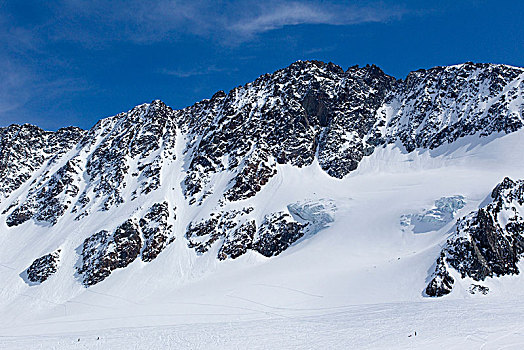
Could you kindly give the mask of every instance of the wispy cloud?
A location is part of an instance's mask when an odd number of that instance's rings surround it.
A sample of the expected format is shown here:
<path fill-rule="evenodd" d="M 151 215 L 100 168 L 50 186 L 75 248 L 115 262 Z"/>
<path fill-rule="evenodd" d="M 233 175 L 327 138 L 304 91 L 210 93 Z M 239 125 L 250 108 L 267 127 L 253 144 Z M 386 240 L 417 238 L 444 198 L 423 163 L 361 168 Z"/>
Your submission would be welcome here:
<path fill-rule="evenodd" d="M 197 68 L 187 69 L 164 69 L 159 72 L 162 74 L 173 76 L 179 78 L 186 78 L 203 75 L 208 75 L 208 74 L 221 72 L 230 71 L 230 69 L 220 68 L 214 65 L 209 66 Z"/>
<path fill-rule="evenodd" d="M 45 4 L 45 17 L 33 23 L 24 21 L 10 24 L 8 16 L 0 17 L 0 27 L 4 33 L 0 35 L 0 40 L 9 45 L 12 52 L 19 50 L 36 50 L 51 42 L 76 42 L 88 47 L 110 45 L 116 42 L 128 42 L 142 44 L 157 42 L 175 42 L 190 35 L 211 40 L 220 45 L 238 44 L 250 41 L 259 34 L 289 26 L 308 24 L 349 25 L 370 22 L 383 22 L 401 18 L 407 11 L 399 6 L 387 6 L 380 2 L 368 2 L 363 6 L 339 2 L 333 2 L 317 0 L 302 1 L 272 0 L 262 2 L 253 0 L 236 1 L 204 0 L 183 1 L 177 0 L 116 0 L 109 2 L 102 0 L 60 0 Z"/>
<path fill-rule="evenodd" d="M 231 42 L 244 42 L 252 39 L 258 34 L 288 26 L 306 24 L 349 25 L 370 22 L 382 22 L 400 18 L 407 11 L 399 7 L 387 6 L 380 2 L 371 3 L 361 6 L 344 3 L 335 3 L 317 0 L 313 1 L 300 1 L 272 0 L 263 2 L 251 0 L 245 1 L 215 1 L 195 0 L 191 2 L 174 0 L 141 1 L 137 0 L 117 0 L 110 2 L 98 0 L 85 1 L 79 0 L 62 0 L 60 6 L 54 7 L 54 15 L 60 25 L 56 27 L 49 27 L 49 33 L 56 40 L 78 41 L 88 45 L 99 45 L 109 41 L 131 41 L 140 43 L 162 41 L 176 41 L 182 35 L 189 34 L 207 38 L 224 43 Z"/>
<path fill-rule="evenodd" d="M 18 64 L 0 63 L 2 70 L 0 70 L 0 101 L 0 127 L 13 123 L 28 122 L 26 118 L 22 119 L 26 114 L 30 114 L 32 120 L 41 120 L 46 123 L 42 114 L 51 109 L 48 107 L 42 111 L 37 111 L 25 108 L 37 101 L 47 100 L 48 101 L 55 101 L 53 108 L 60 109 L 60 101 L 69 94 L 81 92 L 89 90 L 90 88 L 86 81 L 81 78 L 48 78 L 31 69 Z M 40 102 L 35 104 L 40 105 Z"/>
<path fill-rule="evenodd" d="M 328 52 L 333 51 L 338 47 L 334 45 L 331 46 L 321 47 L 314 47 L 304 51 L 304 52 L 306 55 L 310 55 L 315 54 Z"/>
<path fill-rule="evenodd" d="M 0 81 L 2 82 L 0 85 L 0 116 L 5 113 L 16 109 L 26 102 L 29 97 L 29 93 L 24 89 L 20 89 L 30 83 L 30 76 L 22 69 L 10 63 L 8 60 L 2 59 L 0 63 L 2 67 L 0 71 Z"/>
<path fill-rule="evenodd" d="M 248 39 L 257 34 L 281 28 L 287 26 L 306 24 L 351 25 L 369 22 L 382 22 L 400 18 L 406 11 L 399 7 L 394 8 L 390 7 L 386 7 L 382 4 L 363 6 L 332 4 L 317 2 L 270 2 L 259 6 L 254 12 L 247 15 L 243 18 L 231 24 L 227 29 L 232 33 L 239 35 L 244 39 Z"/>

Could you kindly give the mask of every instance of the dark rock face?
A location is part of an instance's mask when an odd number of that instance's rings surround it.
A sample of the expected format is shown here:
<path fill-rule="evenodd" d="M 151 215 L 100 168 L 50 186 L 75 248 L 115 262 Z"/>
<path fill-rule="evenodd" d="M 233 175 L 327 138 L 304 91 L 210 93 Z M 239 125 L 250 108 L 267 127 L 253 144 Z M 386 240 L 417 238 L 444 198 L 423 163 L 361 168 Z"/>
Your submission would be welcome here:
<path fill-rule="evenodd" d="M 301 102 L 301 105 L 304 109 L 306 116 L 306 120 L 310 120 L 317 119 L 320 126 L 324 127 L 328 125 L 328 123 L 332 117 L 332 112 L 329 106 L 329 96 L 322 91 L 309 90 L 306 94 Z"/>
<path fill-rule="evenodd" d="M 172 230 L 172 226 L 168 222 L 170 215 L 169 204 L 166 201 L 152 205 L 140 220 L 129 219 L 117 228 L 112 234 L 105 230 L 99 232 L 87 238 L 81 248 L 81 265 L 76 269 L 86 287 L 100 282 L 106 278 L 117 268 L 124 268 L 141 256 L 142 261 L 151 262 L 170 244 L 175 240 Z"/>
<path fill-rule="evenodd" d="M 106 231 L 101 231 L 91 236 L 85 240 L 82 247 L 81 264 L 77 269 L 78 274 L 80 275 L 85 286 L 93 285 L 102 281 L 110 275 L 113 270 L 126 267 L 138 257 L 141 251 L 142 243 L 138 229 L 138 225 L 133 220 L 128 220 L 118 227 L 112 235 Z"/>
<path fill-rule="evenodd" d="M 25 182 L 45 163 L 49 161 L 52 163 L 58 159 L 75 145 L 85 133 L 83 130 L 74 127 L 62 128 L 55 132 L 45 131 L 35 126 L 26 124 L 24 125 L 12 125 L 8 127 L 0 128 L 0 180 L 0 202 L 12 192 L 17 189 Z"/>
<path fill-rule="evenodd" d="M 432 276 L 433 278 L 429 283 L 425 291 L 426 295 L 433 297 L 440 297 L 448 294 L 451 292 L 453 285 L 455 281 L 450 275 L 444 262 L 445 256 L 443 252 L 438 259 L 436 265 L 435 271 Z"/>
<path fill-rule="evenodd" d="M 458 222 L 456 237 L 448 242 L 447 254 L 449 263 L 464 276 L 470 277 L 477 281 L 481 281 L 488 277 L 520 273 L 517 264 L 524 252 L 524 219 L 518 209 L 524 202 L 524 180 L 514 181 L 506 177 L 492 192 L 493 202 L 475 212 L 471 213 Z"/>
<path fill-rule="evenodd" d="M 60 249 L 52 253 L 47 254 L 35 260 L 26 271 L 27 278 L 31 283 L 39 284 L 45 281 L 58 270 L 58 266 L 60 254 Z"/>
<path fill-rule="evenodd" d="M 375 146 L 384 142 L 378 131 L 382 122 L 378 109 L 386 102 L 388 95 L 395 91 L 398 83 L 395 79 L 385 74 L 377 67 L 373 65 L 360 68 L 357 66 L 349 68 L 345 73 L 344 78 L 340 84 L 340 90 L 335 101 L 335 105 L 329 108 L 333 111 L 333 116 L 326 127 L 319 136 L 318 147 L 318 160 L 321 167 L 331 176 L 341 178 L 356 169 L 363 157 L 372 153 Z"/>
<path fill-rule="evenodd" d="M 448 249 L 449 259 L 449 263 L 460 272 L 463 277 L 468 276 L 476 280 L 483 280 L 488 277 L 517 273 L 518 271 L 516 264 L 518 260 L 518 255 L 513 248 L 512 244 L 504 235 L 499 225 L 495 223 L 494 219 L 490 213 L 483 209 L 479 209 L 477 213 L 459 223 L 460 227 L 459 230 L 464 231 L 469 233 L 469 239 L 462 237 L 451 243 Z"/>
<path fill-rule="evenodd" d="M 287 68 L 262 76 L 253 82 L 232 90 L 227 96 L 218 98 L 210 102 L 220 104 L 213 119 L 204 118 L 207 123 L 202 122 L 198 124 L 191 120 L 202 117 L 188 111 L 180 114 L 183 124 L 195 124 L 202 136 L 199 142 L 189 146 L 193 156 L 185 182 L 186 198 L 205 197 L 206 192 L 212 191 L 211 179 L 213 174 L 226 170 L 236 172 L 231 189 L 225 196 L 230 201 L 242 200 L 254 196 L 276 171 L 276 163 L 284 163 L 300 167 L 312 164 L 318 148 L 320 165 L 333 176 L 342 177 L 355 167 L 355 160 L 359 161 L 366 152 L 362 140 L 375 123 L 374 114 L 383 101 L 388 90 L 395 83 L 395 79 L 386 75 L 375 66 L 355 67 L 346 72 L 336 65 L 315 61 L 295 63 Z M 356 132 L 346 144 L 346 132 Z"/>
<path fill-rule="evenodd" d="M 252 230 L 251 225 L 255 225 L 255 221 L 250 221 L 252 224 L 245 222 L 254 208 L 249 207 L 242 210 L 234 210 L 211 213 L 209 218 L 197 223 L 190 223 L 186 232 L 186 237 L 188 240 L 188 247 L 193 248 L 200 254 L 206 253 L 215 242 L 225 238 L 218 254 L 220 259 L 223 260 L 228 257 L 236 258 L 241 255 L 239 252 L 245 253 L 251 244 L 253 234 L 250 231 Z M 243 248 L 237 246 L 241 244 L 245 244 Z"/>
<path fill-rule="evenodd" d="M 71 205 L 73 198 L 77 196 L 82 172 L 79 166 L 79 160 L 74 158 L 70 160 L 46 181 L 46 178 L 41 182 L 34 186 L 28 197 L 23 203 L 10 213 L 6 220 L 7 226 L 16 226 L 32 218 L 38 221 L 45 222 L 54 225 L 57 221 Z"/>
<path fill-rule="evenodd" d="M 469 277 L 477 281 L 482 281 L 489 277 L 493 277 L 519 273 L 518 264 L 524 253 L 524 219 L 520 210 L 524 201 L 524 180 L 514 181 L 506 177 L 500 184 L 496 186 L 491 195 L 492 202 L 486 206 L 461 218 L 457 223 L 456 233 L 448 241 L 443 252 L 449 265 L 460 273 L 462 278 Z"/>
<path fill-rule="evenodd" d="M 253 243 L 253 249 L 263 255 L 269 257 L 278 255 L 303 236 L 306 225 L 296 222 L 288 213 L 278 212 L 265 217 L 258 231 L 257 237 Z"/>
<path fill-rule="evenodd" d="M 214 242 L 224 234 L 219 228 L 223 225 L 219 225 L 221 214 L 216 218 L 212 217 L 209 219 L 199 222 L 195 224 L 191 223 L 188 227 L 186 233 L 186 237 L 188 240 L 188 247 L 193 248 L 199 253 L 205 253 Z"/>
<path fill-rule="evenodd" d="M 233 186 L 225 193 L 226 200 L 233 201 L 247 199 L 253 196 L 268 182 L 270 178 L 276 174 L 275 163 L 266 152 L 260 151 L 254 151 L 251 155 L 246 158 L 242 171 L 235 177 Z"/>
<path fill-rule="evenodd" d="M 168 224 L 168 219 L 170 213 L 168 203 L 169 202 L 165 201 L 161 203 L 155 203 L 139 222 L 140 228 L 144 238 L 144 245 L 141 256 L 143 261 L 148 262 L 152 261 L 163 251 L 165 247 L 174 241 L 175 237 L 171 236 L 172 226 Z"/>
<path fill-rule="evenodd" d="M 234 259 L 239 257 L 247 252 L 252 246 L 253 238 L 256 232 L 256 225 L 254 220 L 250 220 L 240 225 L 234 230 L 230 232 L 226 237 L 218 253 L 218 260 L 224 260 L 228 258 Z"/>

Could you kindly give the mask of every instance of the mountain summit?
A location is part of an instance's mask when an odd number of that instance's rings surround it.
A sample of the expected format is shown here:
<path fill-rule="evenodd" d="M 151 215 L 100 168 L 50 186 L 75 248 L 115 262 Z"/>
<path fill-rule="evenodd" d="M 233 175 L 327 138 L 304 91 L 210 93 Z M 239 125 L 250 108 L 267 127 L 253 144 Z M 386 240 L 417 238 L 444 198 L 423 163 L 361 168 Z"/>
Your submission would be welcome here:
<path fill-rule="evenodd" d="M 293 271 L 326 254 L 325 269 L 348 271 L 349 281 L 355 272 L 378 268 L 384 275 L 397 274 L 404 284 L 402 290 L 415 299 L 447 295 L 456 289 L 487 294 L 491 280 L 520 273 L 519 262 L 524 252 L 523 225 L 523 162 L 520 156 L 524 106 L 524 69 L 505 65 L 471 63 L 413 71 L 402 81 L 388 75 L 375 65 L 344 69 L 334 64 L 317 61 L 300 61 L 227 92 L 219 91 L 213 97 L 177 111 L 158 100 L 101 120 L 88 131 L 71 127 L 48 133 L 32 125 L 13 125 L 0 129 L 0 261 L 10 268 L 0 272 L 5 285 L 0 309 L 18 305 L 29 314 L 32 307 L 47 313 L 43 298 L 59 306 L 83 295 L 97 284 L 110 289 L 142 290 L 150 283 L 176 289 L 213 275 L 224 276 L 242 267 L 289 266 Z M 388 261 L 404 264 L 399 255 L 417 262 L 394 273 Z M 35 297 L 28 304 L 22 294 L 29 293 Z"/>

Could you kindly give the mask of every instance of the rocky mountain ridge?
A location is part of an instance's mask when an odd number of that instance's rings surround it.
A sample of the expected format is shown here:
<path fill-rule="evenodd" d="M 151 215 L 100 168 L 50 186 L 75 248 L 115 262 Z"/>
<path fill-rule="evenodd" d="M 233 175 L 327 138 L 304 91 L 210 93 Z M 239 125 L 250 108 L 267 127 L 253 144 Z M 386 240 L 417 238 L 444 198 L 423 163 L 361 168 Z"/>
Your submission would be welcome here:
<path fill-rule="evenodd" d="M 98 212 L 111 212 L 124 206 L 134 213 L 98 232 L 83 231 L 77 270 L 79 280 L 87 286 L 105 280 L 116 268 L 124 268 L 140 257 L 145 263 L 153 260 L 178 237 L 198 255 L 214 253 L 219 260 L 234 259 L 251 250 L 268 257 L 277 255 L 310 233 L 317 217 L 333 218 L 336 205 L 309 203 L 307 217 L 297 214 L 306 210 L 300 203 L 288 203 L 288 207 L 267 211 L 254 205 L 253 200 L 276 175 L 280 166 L 305 167 L 316 162 L 331 178 L 342 179 L 356 169 L 363 158 L 388 144 L 395 144 L 409 152 L 419 149 L 432 149 L 470 135 L 482 136 L 518 131 L 524 124 L 524 69 L 502 65 L 468 63 L 413 72 L 404 80 L 397 80 L 373 65 L 343 69 L 333 64 L 316 61 L 300 61 L 226 93 L 218 92 L 210 99 L 180 110 L 174 110 L 158 100 L 138 106 L 127 112 L 101 120 L 88 131 L 72 128 L 61 129 L 53 134 L 28 125 L 0 128 L 0 197 L 2 234 L 10 234 L 10 230 L 23 225 L 61 226 L 61 221 L 73 220 L 80 223 Z M 33 282 L 43 282 L 60 267 L 58 248 L 36 260 L 27 271 Z M 443 264 L 447 262 L 459 271 L 462 262 L 454 263 L 447 249 L 436 270 L 436 285 L 452 285 Z M 47 272 L 41 265 L 49 260 Z M 172 176 L 182 179 L 177 183 L 171 180 Z M 61 250 L 59 254 L 77 254 Z"/>

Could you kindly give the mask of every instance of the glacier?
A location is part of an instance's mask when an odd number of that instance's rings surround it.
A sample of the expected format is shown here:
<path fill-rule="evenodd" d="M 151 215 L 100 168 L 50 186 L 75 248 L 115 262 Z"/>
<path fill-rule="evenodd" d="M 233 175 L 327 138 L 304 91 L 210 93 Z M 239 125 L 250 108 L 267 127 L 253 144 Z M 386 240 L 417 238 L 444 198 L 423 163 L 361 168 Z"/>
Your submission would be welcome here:
<path fill-rule="evenodd" d="M 448 197 L 443 197 L 435 201 L 434 207 L 415 214 L 408 214 L 402 215 L 400 223 L 403 228 L 410 229 L 415 233 L 423 233 L 440 229 L 453 220 L 457 211 L 463 208 L 466 204 L 465 198 L 461 195 L 455 195 Z"/>
<path fill-rule="evenodd" d="M 286 207 L 294 218 L 306 222 L 308 225 L 308 233 L 313 235 L 323 229 L 327 228 L 335 219 L 336 205 L 333 200 L 325 199 L 318 200 L 303 201 L 290 204 Z"/>

